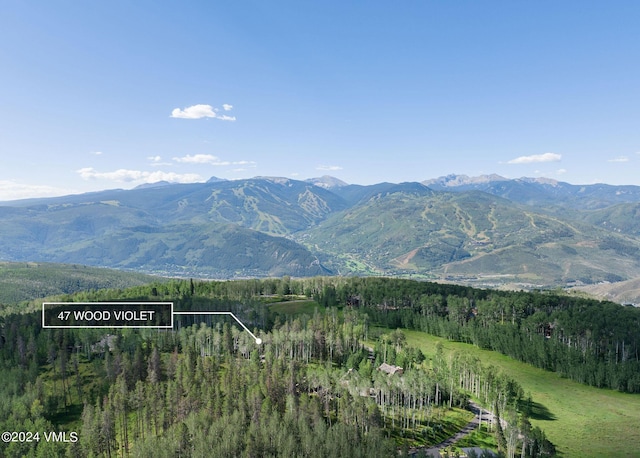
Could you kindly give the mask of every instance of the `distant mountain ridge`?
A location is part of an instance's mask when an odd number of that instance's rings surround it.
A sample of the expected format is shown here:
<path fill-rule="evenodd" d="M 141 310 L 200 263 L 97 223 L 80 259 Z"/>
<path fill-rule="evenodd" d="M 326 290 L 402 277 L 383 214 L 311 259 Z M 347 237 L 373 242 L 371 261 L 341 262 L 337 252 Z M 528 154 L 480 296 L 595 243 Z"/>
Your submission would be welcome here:
<path fill-rule="evenodd" d="M 158 181 L 160 182 L 149 183 L 145 183 L 137 186 L 133 189 L 139 189 L 152 188 L 164 186 L 171 185 L 172 183 L 168 181 Z"/>
<path fill-rule="evenodd" d="M 477 191 L 450 193 L 431 191 L 420 194 L 401 190 L 380 194 L 330 218 L 316 227 L 306 231 L 302 240 L 322 251 L 333 254 L 337 261 L 327 262 L 329 267 L 343 274 L 355 274 L 362 263 L 372 272 L 417 275 L 428 273 L 454 281 L 466 281 L 474 278 L 488 285 L 507 282 L 532 285 L 566 285 L 620 280 L 638 276 L 640 265 L 637 258 L 640 240 L 624 236 L 578 221 L 565 220 L 515 204 L 509 200 Z"/>
<path fill-rule="evenodd" d="M 326 189 L 330 189 L 343 187 L 348 185 L 347 183 L 341 180 L 334 177 L 327 175 L 323 175 L 325 176 L 315 178 L 311 178 L 306 180 L 305 181 Z"/>
<path fill-rule="evenodd" d="M 509 283 L 538 287 L 620 281 L 640 277 L 640 186 L 574 185 L 547 179 L 507 179 L 494 174 L 477 177 L 451 175 L 421 182 L 355 185 L 327 176 L 303 181 L 280 177 L 261 177 L 230 181 L 213 178 L 206 183 L 182 184 L 160 184 L 128 190 L 111 190 L 61 197 L 0 203 L 0 260 L 76 263 L 172 275 L 228 278 L 245 276 L 345 274 L 403 275 L 490 285 Z"/>
<path fill-rule="evenodd" d="M 423 181 L 422 184 L 436 189 L 441 188 L 481 184 L 499 181 L 510 181 L 508 179 L 496 174 L 482 175 L 475 177 L 470 177 L 466 175 L 461 175 L 451 174 L 449 175 Z"/>
<path fill-rule="evenodd" d="M 135 269 L 145 272 L 173 275 L 197 275 L 228 278 L 242 276 L 318 275 L 328 273 L 308 249 L 284 236 L 317 223 L 329 213 L 346 207 L 342 199 L 326 190 L 300 181 L 268 178 L 191 184 L 177 184 L 129 190 L 114 190 L 33 201 L 12 202 L 13 206 L 0 206 L 0 259 L 11 261 L 30 261 L 76 263 L 98 266 Z"/>
<path fill-rule="evenodd" d="M 591 209 L 601 209 L 617 203 L 627 203 L 640 201 L 640 186 L 618 186 L 603 184 L 581 185 L 575 185 L 547 178 L 531 178 L 507 179 L 498 175 L 485 175 L 477 177 L 469 177 L 465 175 L 450 175 L 421 182 L 435 190 L 445 190 L 453 192 L 476 190 L 507 198 L 515 202 L 538 206 L 550 204 L 560 208 L 568 208 L 584 210 Z"/>

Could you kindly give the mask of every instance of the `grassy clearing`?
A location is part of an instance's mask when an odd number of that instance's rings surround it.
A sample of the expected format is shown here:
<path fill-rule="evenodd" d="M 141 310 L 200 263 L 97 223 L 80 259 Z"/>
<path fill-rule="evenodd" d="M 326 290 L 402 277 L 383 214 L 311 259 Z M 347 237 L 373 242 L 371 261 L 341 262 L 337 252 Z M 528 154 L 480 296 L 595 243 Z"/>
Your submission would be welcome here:
<path fill-rule="evenodd" d="M 586 386 L 560 377 L 555 374 L 521 363 L 499 353 L 480 349 L 472 345 L 449 341 L 417 331 L 403 330 L 407 337 L 407 344 L 419 348 L 428 356 L 435 354 L 435 344 L 441 341 L 445 353 L 456 351 L 463 352 L 479 357 L 485 365 L 493 365 L 518 381 L 526 393 L 530 393 L 534 402 L 534 417 L 531 422 L 544 430 L 547 436 L 557 447 L 562 456 L 571 457 L 585 457 L 596 456 L 619 457 L 640 456 L 640 396 Z"/>
<path fill-rule="evenodd" d="M 316 309 L 322 313 L 325 309 L 313 300 L 296 300 L 294 301 L 290 301 L 274 303 L 269 306 L 271 312 L 286 316 L 295 316 L 305 314 L 312 316 Z"/>

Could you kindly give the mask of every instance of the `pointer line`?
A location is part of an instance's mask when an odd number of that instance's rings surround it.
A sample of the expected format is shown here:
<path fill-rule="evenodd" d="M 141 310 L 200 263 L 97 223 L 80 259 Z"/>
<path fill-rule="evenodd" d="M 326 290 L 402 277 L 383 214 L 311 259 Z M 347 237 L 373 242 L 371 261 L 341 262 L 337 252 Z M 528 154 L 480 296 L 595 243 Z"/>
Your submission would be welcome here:
<path fill-rule="evenodd" d="M 232 312 L 224 312 L 208 311 L 186 312 L 178 312 L 174 311 L 172 315 L 229 315 L 235 319 L 239 323 L 243 329 L 249 333 L 254 339 L 257 345 L 260 345 L 262 342 L 262 340 L 254 335 Z"/>

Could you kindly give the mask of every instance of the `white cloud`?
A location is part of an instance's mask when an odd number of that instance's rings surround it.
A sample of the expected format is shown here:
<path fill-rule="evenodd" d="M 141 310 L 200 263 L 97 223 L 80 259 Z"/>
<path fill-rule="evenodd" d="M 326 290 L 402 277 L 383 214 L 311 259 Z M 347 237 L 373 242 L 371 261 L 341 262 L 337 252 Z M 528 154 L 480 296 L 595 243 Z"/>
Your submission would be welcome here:
<path fill-rule="evenodd" d="M 325 165 L 320 165 L 316 167 L 316 170 L 323 171 L 336 171 L 344 169 L 340 166 L 330 165 L 329 166 Z"/>
<path fill-rule="evenodd" d="M 224 111 L 228 111 L 232 110 L 233 106 L 234 105 L 227 104 L 223 104 L 222 106 L 224 110 Z"/>
<path fill-rule="evenodd" d="M 558 169 L 556 172 L 557 175 L 562 175 L 568 172 L 567 171 L 566 169 Z"/>
<path fill-rule="evenodd" d="M 554 153 L 545 153 L 537 155 L 521 156 L 506 162 L 509 164 L 528 164 L 532 163 L 553 162 L 557 162 L 561 160 L 561 155 Z"/>
<path fill-rule="evenodd" d="M 214 118 L 225 121 L 236 121 L 235 117 L 224 115 L 219 115 L 215 112 L 219 111 L 209 104 L 198 104 L 182 109 L 176 108 L 171 111 L 171 118 L 189 119 Z M 233 106 L 226 104 L 222 106 L 230 109 L 224 108 L 228 112 Z"/>
<path fill-rule="evenodd" d="M 218 157 L 213 155 L 207 154 L 198 154 L 194 155 L 188 155 L 181 157 L 173 157 L 173 160 L 180 163 L 200 164 L 221 165 L 228 165 L 223 163 L 222 163 Z"/>
<path fill-rule="evenodd" d="M 212 118 L 216 117 L 216 113 L 211 105 L 202 104 L 198 104 L 182 109 L 176 108 L 172 111 L 171 116 L 172 118 L 191 119 L 198 119 L 208 117 Z"/>
<path fill-rule="evenodd" d="M 626 156 L 619 156 L 615 158 L 607 161 L 607 162 L 622 163 L 630 161 L 628 160 L 630 159 Z"/>
<path fill-rule="evenodd" d="M 95 152 L 91 152 L 90 154 L 98 156 L 102 155 L 104 153 L 101 151 L 93 151 Z"/>
<path fill-rule="evenodd" d="M 242 165 L 250 167 L 256 167 L 257 165 L 258 164 L 254 161 L 250 161 L 242 160 L 240 161 L 236 161 L 231 163 L 234 165 Z"/>
<path fill-rule="evenodd" d="M 199 174 L 180 174 L 171 172 L 153 171 L 154 172 L 124 169 L 120 169 L 110 172 L 99 172 L 91 167 L 87 167 L 75 171 L 85 180 L 90 180 L 99 179 L 122 182 L 130 182 L 153 183 L 161 181 L 165 181 L 179 183 L 192 183 L 205 181 Z"/>
<path fill-rule="evenodd" d="M 61 188 L 45 185 L 38 184 L 34 185 L 19 183 L 12 180 L 0 180 L 0 201 L 23 199 L 41 197 L 51 197 L 77 193 L 77 190 Z"/>
<path fill-rule="evenodd" d="M 174 164 L 170 162 L 162 162 L 162 157 L 158 155 L 154 156 L 150 156 L 146 158 L 150 161 L 150 165 L 156 167 L 167 166 L 171 166 Z"/>
<path fill-rule="evenodd" d="M 181 157 L 174 157 L 173 160 L 180 163 L 199 164 L 206 164 L 214 166 L 220 166 L 239 165 L 255 167 L 256 163 L 253 161 L 248 161 L 244 160 L 238 161 L 224 161 L 216 156 L 208 154 L 198 154 L 194 155 L 188 155 Z"/>

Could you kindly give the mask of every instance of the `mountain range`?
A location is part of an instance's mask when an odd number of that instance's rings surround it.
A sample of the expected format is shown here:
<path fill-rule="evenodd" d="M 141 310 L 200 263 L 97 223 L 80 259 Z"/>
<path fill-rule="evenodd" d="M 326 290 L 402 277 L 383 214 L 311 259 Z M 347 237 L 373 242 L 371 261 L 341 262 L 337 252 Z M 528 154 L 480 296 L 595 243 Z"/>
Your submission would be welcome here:
<path fill-rule="evenodd" d="M 640 277 L 640 186 L 574 185 L 547 179 L 508 179 L 495 175 L 476 177 L 451 175 L 421 182 L 354 185 L 329 176 L 302 181 L 272 176 L 230 181 L 213 178 L 206 183 L 186 184 L 157 183 L 128 190 L 109 190 L 61 197 L 0 202 L 0 260 L 69 263 L 125 269 L 167 275 L 217 278 L 293 275 L 398 275 L 487 286 L 546 287 L 619 282 Z"/>

